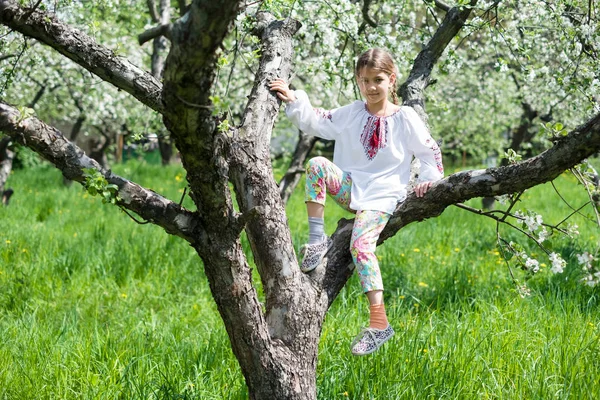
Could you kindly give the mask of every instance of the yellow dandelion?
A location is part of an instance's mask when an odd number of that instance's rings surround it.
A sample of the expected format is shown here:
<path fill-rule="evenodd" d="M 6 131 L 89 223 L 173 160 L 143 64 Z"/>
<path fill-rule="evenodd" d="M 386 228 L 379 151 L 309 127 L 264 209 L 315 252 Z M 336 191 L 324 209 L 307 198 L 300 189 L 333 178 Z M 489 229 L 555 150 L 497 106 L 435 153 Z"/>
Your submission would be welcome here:
<path fill-rule="evenodd" d="M 540 263 L 540 267 L 545 267 L 548 266 L 544 263 Z"/>
<path fill-rule="evenodd" d="M 428 287 L 429 285 L 423 282 L 419 282 L 418 285 L 418 286 L 423 287 Z"/>
<path fill-rule="evenodd" d="M 124 300 L 125 299 L 128 297 L 126 293 L 121 293 L 120 297 L 121 296 Z"/>
<path fill-rule="evenodd" d="M 414 248 L 413 251 L 416 252 L 420 252 L 420 249 L 418 248 Z"/>
<path fill-rule="evenodd" d="M 455 248 L 454 249 L 455 252 L 460 252 L 460 248 L 457 247 Z"/>
<path fill-rule="evenodd" d="M 401 253 L 401 257 L 405 257 L 405 254 L 403 253 Z"/>
<path fill-rule="evenodd" d="M 492 253 L 497 256 L 500 255 L 499 250 L 498 252 L 497 250 Z"/>
<path fill-rule="evenodd" d="M 423 353 L 427 353 L 428 351 L 428 349 L 423 349 L 422 351 Z"/>
<path fill-rule="evenodd" d="M 27 253 L 28 252 L 27 249 L 23 248 L 22 251 L 22 253 Z"/>
<path fill-rule="evenodd" d="M 400 299 L 404 299 L 405 297 L 405 295 L 400 295 L 399 297 Z"/>
<path fill-rule="evenodd" d="M 177 182 L 181 182 L 183 179 L 181 174 L 177 174 L 175 178 L 175 179 Z"/>
<path fill-rule="evenodd" d="M 350 396 L 349 395 L 347 391 L 346 391 L 342 394 L 346 397 Z"/>
<path fill-rule="evenodd" d="M 5 240 L 6 245 L 7 244 L 11 244 L 11 240 Z"/>

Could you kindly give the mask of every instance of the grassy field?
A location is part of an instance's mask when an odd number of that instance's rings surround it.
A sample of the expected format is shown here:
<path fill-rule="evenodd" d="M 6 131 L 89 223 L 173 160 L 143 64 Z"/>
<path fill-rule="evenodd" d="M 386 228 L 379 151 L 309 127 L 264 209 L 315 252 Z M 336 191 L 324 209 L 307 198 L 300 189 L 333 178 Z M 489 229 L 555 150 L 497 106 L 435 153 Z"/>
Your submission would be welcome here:
<path fill-rule="evenodd" d="M 246 399 L 245 385 L 214 304 L 198 257 L 186 243 L 151 225 L 138 225 L 118 209 L 86 194 L 79 185 L 64 187 L 60 174 L 49 166 L 14 171 L 8 183 L 16 192 L 11 205 L 0 210 L 0 399 L 142 399 Z M 491 221 L 452 206 L 440 217 L 406 227 L 377 250 L 383 271 L 389 317 L 398 334 L 376 355 L 360 358 L 351 356 L 348 345 L 367 320 L 367 303 L 354 276 L 331 308 L 323 328 L 318 369 L 318 398 L 326 399 L 600 399 L 600 334 L 599 289 L 580 285 L 581 272 L 574 254 L 597 248 L 600 235 L 598 227 L 581 216 L 573 218 L 581 233 L 574 241 L 552 238 L 548 245 L 568 261 L 565 274 L 548 274 L 549 259 L 521 236 L 502 227 L 503 236 L 519 242 L 540 259 L 542 271 L 527 282 L 532 295 L 521 298 L 496 247 L 496 225 Z M 164 168 L 133 161 L 114 167 L 115 172 L 179 201 L 185 181 L 182 169 L 175 166 Z M 548 183 L 525 193 L 521 208 L 530 207 L 543 214 L 546 222 L 557 223 L 571 212 Z M 302 197 L 298 191 L 287 206 L 296 246 L 305 241 L 307 227 Z M 578 207 L 587 200 L 572 175 L 564 174 L 555 184 L 571 206 Z M 331 233 L 343 211 L 329 203 L 327 229 Z M 522 271 L 515 270 L 516 276 L 524 283 Z"/>

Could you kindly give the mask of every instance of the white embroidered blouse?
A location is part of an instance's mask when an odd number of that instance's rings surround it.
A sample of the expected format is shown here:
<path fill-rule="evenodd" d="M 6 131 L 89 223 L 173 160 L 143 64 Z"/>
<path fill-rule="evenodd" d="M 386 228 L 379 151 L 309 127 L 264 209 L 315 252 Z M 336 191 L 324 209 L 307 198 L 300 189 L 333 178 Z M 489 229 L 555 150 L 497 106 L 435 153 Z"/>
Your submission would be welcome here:
<path fill-rule="evenodd" d="M 354 210 L 375 210 L 392 214 L 399 201 L 403 201 L 407 195 L 406 188 L 410 178 L 410 166 L 413 155 L 421 161 L 421 167 L 419 177 L 420 182 L 440 180 L 444 175 L 440 149 L 416 111 L 410 107 L 403 106 L 395 113 L 386 117 L 375 116 L 369 113 L 363 101 L 356 101 L 348 105 L 329 111 L 321 109 L 313 109 L 305 91 L 298 90 L 294 92 L 297 100 L 286 105 L 286 113 L 294 125 L 307 134 L 335 141 L 333 162 L 342 170 L 350 174 L 352 179 L 351 198 L 350 208 Z"/>

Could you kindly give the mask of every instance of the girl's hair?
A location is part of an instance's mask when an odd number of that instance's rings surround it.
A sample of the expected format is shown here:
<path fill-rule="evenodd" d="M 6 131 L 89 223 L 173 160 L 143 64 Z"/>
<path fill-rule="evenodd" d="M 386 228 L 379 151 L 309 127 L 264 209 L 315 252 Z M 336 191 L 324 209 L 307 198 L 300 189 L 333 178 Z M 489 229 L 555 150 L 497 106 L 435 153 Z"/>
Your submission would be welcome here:
<path fill-rule="evenodd" d="M 375 48 L 366 51 L 359 57 L 356 63 L 355 72 L 356 77 L 359 78 L 361 70 L 366 67 L 381 71 L 385 73 L 389 76 L 394 73 L 397 77 L 396 67 L 390 54 L 386 50 Z M 396 79 L 394 82 L 392 89 L 392 101 L 394 104 L 398 104 L 398 99 L 396 91 Z"/>

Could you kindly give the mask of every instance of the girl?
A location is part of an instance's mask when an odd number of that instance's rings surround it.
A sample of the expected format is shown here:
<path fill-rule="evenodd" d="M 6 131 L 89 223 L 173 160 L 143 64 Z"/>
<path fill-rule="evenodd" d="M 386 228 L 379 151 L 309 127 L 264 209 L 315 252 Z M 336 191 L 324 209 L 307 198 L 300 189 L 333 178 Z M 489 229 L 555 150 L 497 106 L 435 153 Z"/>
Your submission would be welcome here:
<path fill-rule="evenodd" d="M 356 213 L 350 245 L 350 250 L 364 291 L 370 303 L 370 325 L 357 336 L 352 345 L 352 353 L 356 355 L 371 354 L 395 334 L 388 322 L 383 301 L 383 285 L 375 252 L 377 240 L 399 202 L 406 199 L 412 156 L 421 160 L 420 182 L 415 187 L 416 195 L 421 198 L 435 181 L 444 177 L 440 150 L 417 113 L 411 107 L 399 106 L 396 94 L 396 67 L 390 55 L 382 49 L 371 49 L 361 55 L 356 63 L 355 74 L 364 101 L 356 101 L 349 105 L 329 111 L 313 109 L 304 91 L 291 91 L 283 79 L 275 79 L 269 85 L 286 104 L 286 114 L 297 127 L 308 134 L 335 141 L 333 163 L 322 157 L 313 158 L 308 162 L 306 180 L 306 200 L 309 223 L 309 241 L 300 250 L 302 271 L 310 272 L 320 264 L 331 243 L 330 239 L 324 234 L 324 206 L 327 192 L 341 207 Z"/>

